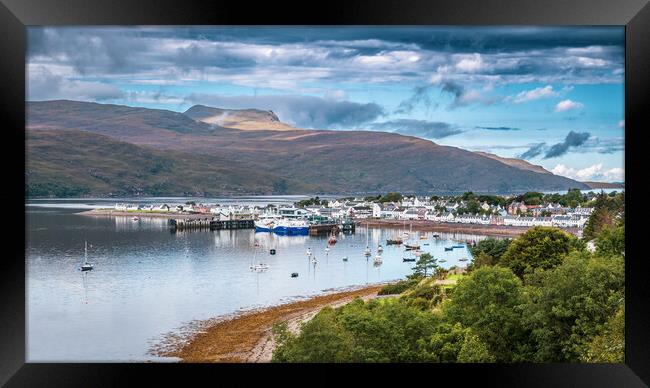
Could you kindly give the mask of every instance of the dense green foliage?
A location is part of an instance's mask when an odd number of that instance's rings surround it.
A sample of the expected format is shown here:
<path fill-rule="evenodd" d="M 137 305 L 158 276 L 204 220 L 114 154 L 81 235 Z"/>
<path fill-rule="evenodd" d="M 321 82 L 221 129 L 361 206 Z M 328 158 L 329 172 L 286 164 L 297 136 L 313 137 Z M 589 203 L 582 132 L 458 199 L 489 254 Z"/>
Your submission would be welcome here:
<path fill-rule="evenodd" d="M 392 283 L 385 286 L 378 292 L 378 295 L 388 295 L 399 294 L 416 285 L 419 281 L 419 279 L 416 278 L 412 279 L 401 280 L 395 283 Z"/>
<path fill-rule="evenodd" d="M 306 206 L 310 206 L 314 205 L 318 206 L 322 205 L 323 206 L 327 206 L 328 202 L 327 200 L 321 200 L 317 195 L 316 197 L 303 200 L 296 202 L 295 205 L 299 207 L 303 208 Z"/>
<path fill-rule="evenodd" d="M 594 209 L 584 229 L 583 238 L 588 241 L 593 239 L 598 236 L 603 228 L 624 224 L 624 207 L 625 203 L 624 198 L 624 192 L 611 197 L 601 192 L 596 198 L 594 205 Z"/>
<path fill-rule="evenodd" d="M 613 363 L 624 363 L 625 337 L 625 309 L 622 305 L 615 315 L 606 322 L 601 333 L 593 338 L 586 346 L 581 355 L 581 361 L 586 362 Z"/>
<path fill-rule="evenodd" d="M 497 361 L 502 362 L 514 361 L 516 349 L 512 347 L 512 343 L 520 340 L 525 337 L 521 324 L 521 314 L 519 306 L 523 304 L 524 299 L 522 281 L 506 268 L 486 266 L 473 271 L 472 275 L 459 281 L 453 292 L 453 296 L 444 306 L 445 317 L 450 321 L 460 323 L 465 327 L 471 328 L 484 342 Z"/>
<path fill-rule="evenodd" d="M 512 240 L 510 239 L 502 239 L 488 238 L 480 241 L 475 245 L 469 249 L 474 257 L 474 261 L 470 265 L 470 269 L 480 268 L 481 266 L 488 265 L 497 265 L 508 248 Z"/>
<path fill-rule="evenodd" d="M 501 265 L 511 268 L 512 272 L 521 278 L 527 273 L 533 272 L 536 268 L 549 269 L 561 263 L 563 257 L 577 244 L 574 237 L 567 233 L 559 229 L 551 227 L 535 227 L 530 229 L 512 242 L 499 261 Z"/>
<path fill-rule="evenodd" d="M 529 301 L 524 307 L 523 317 L 534 341 L 535 348 L 531 353 L 532 360 L 543 362 L 549 361 L 558 362 L 577 362 L 591 338 L 599 333 L 608 319 L 623 305 L 624 291 L 624 266 L 622 258 L 592 256 L 584 252 L 573 252 L 565 258 L 563 263 L 551 271 L 541 271 L 531 276 L 528 292 Z"/>
<path fill-rule="evenodd" d="M 387 294 L 400 292 L 399 296 L 372 300 L 366 303 L 359 299 L 338 309 L 325 308 L 303 326 L 299 334 L 290 333 L 283 324 L 274 328 L 278 345 L 273 355 L 273 361 L 280 362 L 585 362 L 623 362 L 624 348 L 624 229 L 622 225 L 614 229 L 604 229 L 597 239 L 598 247 L 596 254 L 588 252 L 570 236 L 554 228 L 536 228 L 511 241 L 488 239 L 474 246 L 473 253 L 489 258 L 482 265 L 476 265 L 453 286 L 438 284 L 438 277 L 423 277 L 424 271 L 419 270 L 408 280 L 397 283 Z M 521 273 L 517 274 L 509 264 L 520 263 Z"/>
<path fill-rule="evenodd" d="M 391 192 L 390 192 L 378 198 L 378 202 L 382 203 L 389 202 L 397 202 L 402 200 L 403 196 L 401 193 Z"/>

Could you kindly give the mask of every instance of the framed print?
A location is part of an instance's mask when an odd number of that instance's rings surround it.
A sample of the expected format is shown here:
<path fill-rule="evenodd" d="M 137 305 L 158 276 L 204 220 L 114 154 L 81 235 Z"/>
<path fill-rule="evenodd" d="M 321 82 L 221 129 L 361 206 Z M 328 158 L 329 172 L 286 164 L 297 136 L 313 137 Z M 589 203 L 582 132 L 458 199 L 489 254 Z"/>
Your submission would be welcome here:
<path fill-rule="evenodd" d="M 338 2 L 310 5 L 190 2 L 2 1 L 2 112 L 6 138 L 5 234 L 11 250 L 2 264 L 2 383 L 13 386 L 123 385 L 142 370 L 162 378 L 232 373 L 243 379 L 285 378 L 297 369 L 327 375 L 329 367 L 379 377 L 381 370 L 456 376 L 463 385 L 473 376 L 498 386 L 647 386 L 649 380 L 648 309 L 642 234 L 643 120 L 648 100 L 649 7 L 645 1 L 607 2 L 419 1 Z"/>

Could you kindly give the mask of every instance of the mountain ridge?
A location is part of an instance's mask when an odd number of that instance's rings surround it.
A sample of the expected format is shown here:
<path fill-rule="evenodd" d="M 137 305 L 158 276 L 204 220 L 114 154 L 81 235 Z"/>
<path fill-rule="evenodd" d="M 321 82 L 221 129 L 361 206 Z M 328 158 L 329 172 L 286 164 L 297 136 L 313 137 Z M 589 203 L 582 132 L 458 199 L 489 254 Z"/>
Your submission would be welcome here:
<path fill-rule="evenodd" d="M 282 130 L 249 127 L 243 129 L 202 122 L 200 115 L 189 115 L 164 110 L 59 100 L 42 102 L 28 102 L 27 132 L 75 130 L 105 136 L 85 139 L 85 143 L 76 145 L 70 136 L 66 137 L 67 151 L 54 147 L 60 153 L 47 155 L 52 166 L 64 167 L 66 158 L 74 158 L 93 142 L 114 141 L 131 144 L 157 156 L 167 156 L 187 168 L 201 168 L 201 179 L 209 179 L 211 168 L 223 179 L 231 179 L 241 182 L 240 193 L 289 194 L 301 190 L 318 193 L 376 193 L 394 191 L 417 193 L 474 191 L 479 192 L 517 192 L 533 190 L 565 190 L 569 188 L 588 189 L 586 184 L 550 173 L 541 173 L 512 166 L 500 160 L 459 148 L 439 145 L 428 140 L 389 132 L 297 129 L 282 123 Z M 260 120 L 275 123 L 272 112 L 256 110 L 230 110 L 242 121 Z M 46 174 L 33 174 L 28 184 L 36 185 L 41 181 L 65 177 L 51 167 Z M 87 192 L 92 194 L 98 189 L 88 172 L 78 172 L 86 175 Z M 202 187 L 198 192 L 215 193 L 209 187 L 179 179 L 191 187 Z M 182 187 L 173 184 L 174 189 L 163 194 L 174 195 L 184 191 Z M 28 168 L 33 168 L 29 157 L 37 150 L 30 146 L 28 135 Z M 209 118 L 215 112 L 224 112 L 217 108 L 205 107 Z M 105 175 L 112 176 L 111 165 L 104 163 Z M 230 175 L 226 174 L 228 166 L 241 166 Z M 50 136 L 48 142 L 57 143 L 56 136 Z M 250 175 L 249 183 L 238 179 Z M 212 164 L 204 164 L 201 159 L 210 160 Z M 239 121 L 228 125 L 239 126 Z"/>

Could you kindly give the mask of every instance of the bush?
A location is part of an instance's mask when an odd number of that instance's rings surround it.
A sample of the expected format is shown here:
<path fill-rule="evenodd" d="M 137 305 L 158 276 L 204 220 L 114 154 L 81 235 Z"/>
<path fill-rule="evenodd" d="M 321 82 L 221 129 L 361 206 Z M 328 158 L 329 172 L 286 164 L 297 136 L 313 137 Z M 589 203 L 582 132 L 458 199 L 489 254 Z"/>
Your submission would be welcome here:
<path fill-rule="evenodd" d="M 378 295 L 387 295 L 400 294 L 410 288 L 418 284 L 419 280 L 417 279 L 409 279 L 405 280 L 401 280 L 396 283 L 385 285 L 378 293 Z"/>

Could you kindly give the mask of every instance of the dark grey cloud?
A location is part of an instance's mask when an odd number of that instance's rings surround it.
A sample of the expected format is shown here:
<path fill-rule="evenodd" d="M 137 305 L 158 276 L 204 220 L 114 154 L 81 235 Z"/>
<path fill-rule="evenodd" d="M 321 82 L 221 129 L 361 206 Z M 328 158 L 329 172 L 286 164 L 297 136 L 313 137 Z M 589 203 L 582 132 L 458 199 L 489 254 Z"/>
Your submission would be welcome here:
<path fill-rule="evenodd" d="M 543 153 L 546 143 L 539 143 L 533 145 L 526 151 L 520 155 L 518 157 L 522 159 L 530 159 L 535 157 Z"/>
<path fill-rule="evenodd" d="M 431 99 L 430 92 L 433 86 L 429 85 L 421 85 L 413 88 L 412 95 L 408 98 L 402 101 L 397 108 L 394 113 L 398 114 L 411 113 L 415 107 L 421 104 L 426 108 L 429 109 L 433 106 L 435 107 Z"/>
<path fill-rule="evenodd" d="M 33 101 L 55 99 L 67 99 L 80 100 L 101 101 L 113 100 L 125 97 L 125 93 L 120 88 L 106 83 L 72 80 L 53 74 L 46 68 L 39 68 L 34 70 L 33 74 L 27 81 L 27 99 Z"/>
<path fill-rule="evenodd" d="M 376 103 L 359 103 L 343 100 L 330 99 L 312 96 L 284 95 L 236 96 L 230 96 L 203 94 L 191 94 L 186 100 L 192 104 L 201 104 L 219 108 L 234 109 L 246 109 L 251 108 L 274 111 L 281 120 L 302 128 L 327 129 L 353 129 L 359 126 L 373 121 L 385 114 L 384 109 Z"/>
<path fill-rule="evenodd" d="M 546 152 L 544 157 L 545 159 L 562 156 L 568 152 L 571 147 L 578 147 L 585 143 L 590 136 L 590 133 L 586 132 L 579 133 L 579 132 L 570 131 L 563 142 L 552 145 Z"/>
<path fill-rule="evenodd" d="M 278 79 L 289 76 L 273 66 L 291 67 L 291 77 L 296 80 L 331 82 L 357 80 L 376 82 L 422 81 L 430 78 L 432 70 L 442 65 L 453 70 L 458 61 L 453 56 L 465 53 L 482 55 L 483 66 L 469 74 L 459 74 L 463 85 L 500 78 L 500 82 L 569 82 L 580 83 L 622 82 L 624 29 L 620 27 L 507 27 L 410 27 L 388 28 L 352 27 L 347 28 L 271 27 L 39 27 L 28 27 L 28 62 L 72 66 L 79 74 L 97 77 L 119 74 L 135 77 L 178 77 L 194 69 L 191 79 L 197 80 L 206 75 L 218 75 L 220 80 L 254 83 L 269 79 L 272 72 Z M 464 93 L 457 84 L 441 85 L 447 92 L 457 96 L 454 107 L 472 103 L 459 96 Z M 408 52 L 418 53 L 418 61 L 398 60 L 399 56 Z M 408 101 L 401 108 L 408 114 Z M 284 84 L 287 91 L 296 85 Z M 358 61 L 363 58 L 378 60 Z"/>
<path fill-rule="evenodd" d="M 494 131 L 518 131 L 522 129 L 517 127 L 500 126 L 496 127 L 484 126 L 478 126 L 475 128 L 480 129 L 482 129 Z"/>
<path fill-rule="evenodd" d="M 408 119 L 399 119 L 378 123 L 374 123 L 370 125 L 370 129 L 393 132 L 407 135 L 430 139 L 438 139 L 458 134 L 463 132 L 462 130 L 448 123 L 422 120 Z"/>

